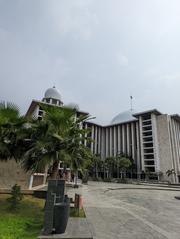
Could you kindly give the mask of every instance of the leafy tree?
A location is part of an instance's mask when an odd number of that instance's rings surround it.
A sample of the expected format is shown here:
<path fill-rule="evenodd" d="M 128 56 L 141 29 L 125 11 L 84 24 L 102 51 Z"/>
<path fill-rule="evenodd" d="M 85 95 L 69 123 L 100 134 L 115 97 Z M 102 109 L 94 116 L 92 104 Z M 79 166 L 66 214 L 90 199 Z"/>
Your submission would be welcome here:
<path fill-rule="evenodd" d="M 84 164 L 81 170 L 82 174 L 82 181 L 83 183 L 87 183 L 88 182 L 89 174 L 92 168 L 92 157 L 90 156 L 90 157 L 85 159 L 84 162 Z M 92 155 L 91 151 L 89 150 L 90 154 L 91 156 Z"/>
<path fill-rule="evenodd" d="M 105 162 L 109 171 L 109 176 L 108 174 L 109 178 L 111 178 L 113 174 L 113 170 L 115 163 L 115 159 L 116 161 L 115 157 L 111 156 L 112 157 L 107 157 L 105 160 Z"/>
<path fill-rule="evenodd" d="M 123 175 L 123 172 L 127 170 L 128 169 L 132 168 L 133 164 L 133 162 L 132 158 L 126 155 L 127 154 L 120 153 L 118 154 L 114 157 L 114 161 L 116 166 L 117 172 L 117 178 L 119 178 L 119 174 L 121 170 L 121 179 Z"/>
<path fill-rule="evenodd" d="M 168 177 L 174 174 L 175 174 L 175 170 L 173 169 L 169 170 L 167 170 L 166 173 Z"/>
<path fill-rule="evenodd" d="M 115 160 L 117 171 L 117 178 L 119 178 L 120 165 L 120 161 L 122 156 L 122 154 L 117 154 L 116 158 L 115 156 Z"/>
<path fill-rule="evenodd" d="M 98 178 L 99 174 L 98 176 L 99 169 L 100 171 L 102 161 L 101 160 L 100 155 L 96 154 L 97 155 L 93 155 L 91 159 L 91 163 L 93 172 L 95 178 Z"/>
<path fill-rule="evenodd" d="M 169 177 L 176 174 L 174 169 L 169 170 L 171 169 L 168 170 L 166 171 L 166 175 Z M 170 183 L 170 182 L 169 181 L 169 183 Z"/>
<path fill-rule="evenodd" d="M 119 167 L 121 171 L 121 179 L 123 176 L 123 172 L 127 172 L 125 171 L 132 166 L 132 163 L 130 159 L 126 156 L 122 155 L 122 156 L 119 161 Z"/>

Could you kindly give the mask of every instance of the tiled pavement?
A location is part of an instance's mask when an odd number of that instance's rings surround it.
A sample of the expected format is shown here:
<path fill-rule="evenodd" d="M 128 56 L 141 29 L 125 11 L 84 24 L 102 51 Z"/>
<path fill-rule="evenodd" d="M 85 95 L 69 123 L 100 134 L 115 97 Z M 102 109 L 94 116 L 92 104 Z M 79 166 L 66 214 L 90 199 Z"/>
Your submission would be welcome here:
<path fill-rule="evenodd" d="M 94 239 L 169 239 L 180 239 L 180 200 L 175 199 L 174 196 L 180 195 L 180 191 L 168 190 L 169 189 L 162 190 L 162 188 L 140 185 L 139 185 L 91 182 L 86 186 L 84 186 L 78 190 L 83 196 L 85 209 L 88 222 Z M 75 192 L 75 189 L 71 189 L 69 192 L 72 196 Z"/>

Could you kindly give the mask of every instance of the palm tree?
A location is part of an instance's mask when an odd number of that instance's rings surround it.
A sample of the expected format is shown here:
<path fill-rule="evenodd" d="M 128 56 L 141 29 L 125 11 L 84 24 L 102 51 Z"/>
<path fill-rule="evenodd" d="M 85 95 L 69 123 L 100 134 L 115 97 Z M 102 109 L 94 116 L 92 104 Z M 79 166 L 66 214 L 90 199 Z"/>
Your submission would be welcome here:
<path fill-rule="evenodd" d="M 76 111 L 68 108 L 63 108 L 59 109 L 59 107 L 53 107 L 41 105 L 41 108 L 45 111 L 44 116 L 42 121 L 37 121 L 31 124 L 31 132 L 29 142 L 30 140 L 30 146 L 26 153 L 24 154 L 23 165 L 26 170 L 36 171 L 44 169 L 46 165 L 52 166 L 51 178 L 56 179 L 58 176 L 58 169 L 60 161 L 65 161 L 69 162 L 69 159 L 72 159 L 71 164 L 74 168 L 78 168 L 84 155 L 83 155 L 86 148 L 81 143 L 84 138 L 85 130 L 81 129 L 79 126 L 88 116 L 79 117 L 75 120 Z"/>
<path fill-rule="evenodd" d="M 51 107 L 41 105 L 45 113 L 42 121 L 27 120 L 25 117 L 21 117 L 19 111 L 18 107 L 13 104 L 8 103 L 7 105 L 3 104 L 0 104 L 0 158 L 5 160 L 13 158 L 22 160 L 21 162 L 26 170 L 36 171 L 43 170 L 48 165 L 52 165 L 52 178 L 57 178 L 58 174 L 59 161 L 69 161 L 69 158 L 73 159 L 72 164 L 78 161 L 79 168 L 80 166 L 80 156 L 85 158 L 85 151 L 88 149 L 81 143 L 84 138 L 85 131 L 78 126 L 89 117 L 85 116 L 78 117 L 75 121 L 75 110 L 65 108 Z"/>
<path fill-rule="evenodd" d="M 17 160 L 20 158 L 21 152 L 22 151 L 23 151 L 25 145 L 24 144 L 21 140 L 21 135 L 25 134 L 24 133 L 24 126 L 27 121 L 28 120 L 24 117 L 20 116 L 20 112 L 18 107 L 14 104 L 8 102 L 7 104 L 3 103 L 0 104 L 0 159 L 3 160 L 8 160 L 14 158 Z M 20 147 L 18 146 L 21 146 L 21 150 L 20 152 Z"/>
<path fill-rule="evenodd" d="M 80 172 L 82 176 L 82 178 L 86 176 L 87 176 L 88 170 L 88 169 L 92 163 L 92 155 L 90 151 L 87 147 L 82 144 L 79 144 L 77 141 L 77 144 L 74 144 L 74 141 L 72 145 L 71 143 L 68 147 L 69 161 L 65 161 L 69 163 L 70 167 L 74 172 L 75 178 L 75 184 L 77 184 L 78 174 L 78 172 Z"/>
<path fill-rule="evenodd" d="M 81 127 L 84 121 L 91 118 L 88 117 L 90 116 L 79 116 L 75 121 L 74 119 L 69 131 L 69 136 L 68 138 L 66 152 L 68 156 L 67 161 L 65 160 L 70 166 L 73 171 L 74 171 L 75 175 L 75 184 L 77 184 L 78 174 L 78 170 L 81 174 L 83 178 L 88 172 L 88 168 L 92 165 L 93 156 L 89 148 L 86 147 L 83 143 L 84 139 L 88 142 L 92 140 L 86 136 L 90 130 L 84 129 Z"/>

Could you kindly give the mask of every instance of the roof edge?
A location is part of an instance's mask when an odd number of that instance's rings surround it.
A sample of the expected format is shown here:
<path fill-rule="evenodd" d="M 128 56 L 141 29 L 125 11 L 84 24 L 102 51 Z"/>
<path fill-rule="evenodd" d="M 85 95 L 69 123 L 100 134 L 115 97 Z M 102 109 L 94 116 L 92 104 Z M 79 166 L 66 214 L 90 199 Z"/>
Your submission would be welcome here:
<path fill-rule="evenodd" d="M 134 117 L 138 117 L 138 116 L 150 113 L 153 113 L 157 115 L 162 115 L 162 113 L 156 109 L 151 109 L 153 110 L 144 111 L 137 113 L 133 114 Z"/>

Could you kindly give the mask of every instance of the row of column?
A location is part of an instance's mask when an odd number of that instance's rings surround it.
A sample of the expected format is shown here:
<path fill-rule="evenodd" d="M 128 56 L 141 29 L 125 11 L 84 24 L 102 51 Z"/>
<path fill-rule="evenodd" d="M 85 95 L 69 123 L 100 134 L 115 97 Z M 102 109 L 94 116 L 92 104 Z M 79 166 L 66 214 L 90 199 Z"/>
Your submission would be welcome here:
<path fill-rule="evenodd" d="M 170 135 L 171 148 L 172 160 L 172 168 L 175 170 L 176 174 L 176 182 L 178 182 L 177 174 L 178 175 L 180 175 L 180 123 L 175 120 L 171 118 L 170 119 L 169 123 Z"/>
<path fill-rule="evenodd" d="M 122 124 L 114 126 L 103 127 L 96 125 L 92 124 L 91 127 L 91 150 L 93 154 L 97 154 L 101 155 L 101 158 L 104 159 L 111 156 L 115 156 L 119 153 L 124 153 L 130 156 L 137 161 L 138 167 L 140 171 L 141 166 L 140 157 L 140 146 L 139 131 L 139 127 L 138 122 L 129 122 L 131 123 Z M 87 124 L 85 127 L 87 128 Z"/>

